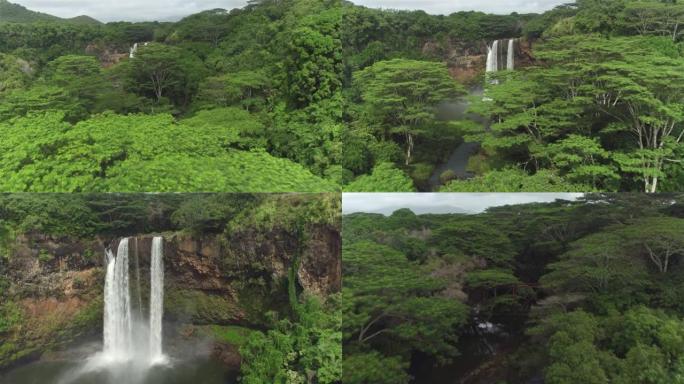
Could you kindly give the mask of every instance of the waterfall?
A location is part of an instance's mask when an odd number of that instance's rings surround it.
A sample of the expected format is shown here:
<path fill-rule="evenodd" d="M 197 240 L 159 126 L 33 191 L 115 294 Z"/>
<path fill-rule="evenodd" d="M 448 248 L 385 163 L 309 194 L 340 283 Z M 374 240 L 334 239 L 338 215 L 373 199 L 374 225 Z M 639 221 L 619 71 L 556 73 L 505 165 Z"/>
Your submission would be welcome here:
<path fill-rule="evenodd" d="M 129 284 L 128 245 L 128 239 L 124 238 L 120 242 L 115 257 L 110 250 L 106 250 L 107 264 L 104 298 L 104 348 L 103 353 L 107 358 L 115 360 L 126 359 L 131 355 L 132 337 L 132 329 Z"/>
<path fill-rule="evenodd" d="M 498 45 L 499 41 L 495 40 L 490 48 L 488 45 L 488 52 L 486 64 L 486 72 L 494 72 L 498 71 Z"/>
<path fill-rule="evenodd" d="M 163 306 L 164 289 L 163 284 L 164 275 L 163 258 L 163 237 L 153 237 L 151 253 L 151 281 L 149 326 L 150 338 L 149 343 L 151 363 L 159 363 L 165 361 L 162 351 L 162 328 Z"/>
<path fill-rule="evenodd" d="M 499 45 L 500 40 L 495 40 L 492 44 L 492 46 L 487 46 L 488 51 L 486 63 L 486 72 L 497 72 L 499 69 L 499 58 L 500 54 Z M 514 70 L 515 64 L 515 39 L 509 39 L 508 41 L 507 54 L 506 69 L 510 70 Z"/>
<path fill-rule="evenodd" d="M 507 69 L 510 70 L 514 70 L 514 39 L 509 39 L 508 43 L 507 56 Z"/>
<path fill-rule="evenodd" d="M 131 49 L 130 47 L 130 51 L 129 58 L 134 58 L 134 56 L 137 51 L 138 47 L 138 43 L 135 43 Z"/>

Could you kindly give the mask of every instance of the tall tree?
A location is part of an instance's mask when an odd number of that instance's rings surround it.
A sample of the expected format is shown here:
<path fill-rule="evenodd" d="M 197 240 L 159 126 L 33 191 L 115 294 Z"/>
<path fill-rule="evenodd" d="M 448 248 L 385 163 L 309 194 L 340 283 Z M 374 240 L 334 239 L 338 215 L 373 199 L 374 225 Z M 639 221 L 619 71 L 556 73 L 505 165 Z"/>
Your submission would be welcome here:
<path fill-rule="evenodd" d="M 405 148 L 405 164 L 410 165 L 415 145 L 415 136 L 428 135 L 429 123 L 435 119 L 436 108 L 439 103 L 452 101 L 465 93 L 464 88 L 450 76 L 443 63 L 398 59 L 387 61 L 381 61 L 357 73 L 354 79 L 355 85 L 365 106 L 364 112 L 375 131 L 385 138 L 398 135 Z"/>

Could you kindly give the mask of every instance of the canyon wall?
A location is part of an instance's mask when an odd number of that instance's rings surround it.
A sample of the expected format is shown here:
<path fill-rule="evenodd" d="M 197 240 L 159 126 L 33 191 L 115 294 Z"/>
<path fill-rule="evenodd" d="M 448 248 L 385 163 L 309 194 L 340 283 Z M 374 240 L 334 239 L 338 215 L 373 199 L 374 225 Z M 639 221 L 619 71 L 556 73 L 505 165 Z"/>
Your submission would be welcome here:
<path fill-rule="evenodd" d="M 34 233 L 17 235 L 7 246 L 9 255 L 0 266 L 0 293 L 5 301 L 0 316 L 6 324 L 0 324 L 0 368 L 28 359 L 33 359 L 51 350 L 65 346 L 85 337 L 98 337 L 102 329 L 102 295 L 104 280 L 104 249 L 108 247 L 115 250 L 120 239 L 99 237 L 88 239 L 61 237 Z M 227 234 L 164 233 L 165 287 L 165 322 L 179 324 L 239 325 L 258 328 L 264 324 L 266 311 L 288 311 L 287 277 L 298 249 L 298 238 L 292 231 L 276 227 L 267 231 L 247 228 L 238 232 Z M 340 234 L 338 228 L 322 225 L 309 228 L 296 273 L 299 289 L 313 295 L 324 296 L 341 290 Z M 141 234 L 130 237 L 131 306 L 139 306 L 144 313 L 148 306 L 150 257 L 153 234 Z"/>

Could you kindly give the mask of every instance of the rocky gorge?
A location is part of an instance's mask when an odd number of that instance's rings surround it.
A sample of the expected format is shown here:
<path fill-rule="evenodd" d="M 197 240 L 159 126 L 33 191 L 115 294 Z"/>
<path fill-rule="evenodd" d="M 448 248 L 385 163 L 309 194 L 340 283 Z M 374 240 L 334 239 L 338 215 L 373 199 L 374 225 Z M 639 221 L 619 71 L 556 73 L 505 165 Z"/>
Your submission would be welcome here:
<path fill-rule="evenodd" d="M 243 224 L 229 231 L 204 233 L 187 229 L 114 236 L 110 234 L 97 234 L 93 236 L 65 236 L 36 231 L 5 231 L 1 243 L 0 294 L 3 299 L 0 309 L 0 378 L 2 371 L 38 359 L 49 360 L 73 353 L 74 347 L 100 340 L 103 323 L 103 290 L 106 265 L 105 250 L 115 249 L 122 238 L 128 238 L 129 250 L 131 307 L 145 314 L 149 305 L 149 283 L 152 238 L 157 235 L 163 237 L 164 271 L 164 332 L 165 348 L 175 355 L 204 353 L 211 355 L 233 370 L 239 370 L 241 361 L 239 349 L 252 332 L 267 332 L 271 313 L 286 314 L 290 311 L 288 297 L 289 274 L 293 274 L 296 289 L 304 294 L 325 298 L 341 290 L 340 234 L 337 225 L 329 223 L 307 223 L 304 238 L 292 225 L 281 222 L 264 226 L 260 224 Z M 252 215 L 243 213 L 242 218 Z"/>

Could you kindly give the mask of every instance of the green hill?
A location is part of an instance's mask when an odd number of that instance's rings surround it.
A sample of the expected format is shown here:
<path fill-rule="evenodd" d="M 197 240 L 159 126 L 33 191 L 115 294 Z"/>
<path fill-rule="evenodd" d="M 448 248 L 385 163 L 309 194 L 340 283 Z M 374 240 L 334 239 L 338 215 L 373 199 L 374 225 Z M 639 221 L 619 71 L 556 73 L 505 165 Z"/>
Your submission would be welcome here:
<path fill-rule="evenodd" d="M 93 25 L 102 24 L 101 22 L 89 16 L 85 15 L 81 15 L 76 17 L 67 19 L 59 19 L 68 22 L 79 24 L 89 24 Z"/>
<path fill-rule="evenodd" d="M 65 22 L 83 24 L 100 24 L 100 22 L 88 16 L 79 16 L 69 19 L 65 19 L 43 13 L 30 10 L 18 4 L 11 3 L 6 0 L 0 0 L 0 22 L 28 23 L 39 22 Z"/>

